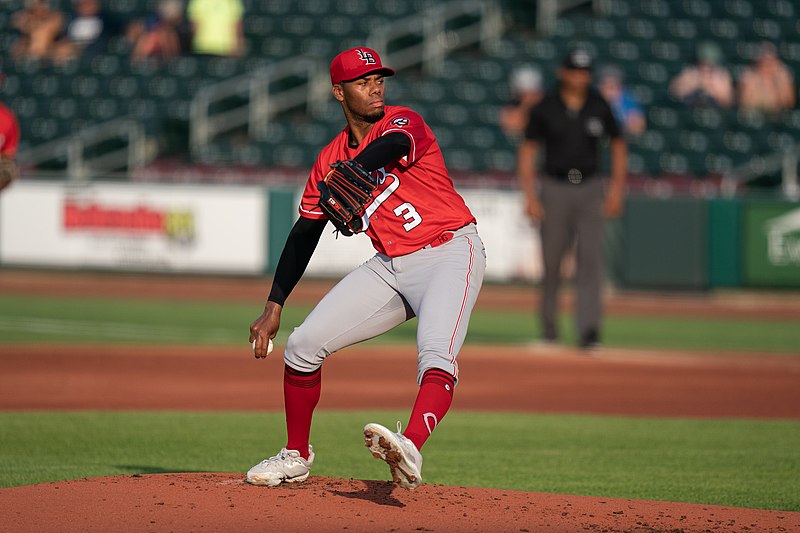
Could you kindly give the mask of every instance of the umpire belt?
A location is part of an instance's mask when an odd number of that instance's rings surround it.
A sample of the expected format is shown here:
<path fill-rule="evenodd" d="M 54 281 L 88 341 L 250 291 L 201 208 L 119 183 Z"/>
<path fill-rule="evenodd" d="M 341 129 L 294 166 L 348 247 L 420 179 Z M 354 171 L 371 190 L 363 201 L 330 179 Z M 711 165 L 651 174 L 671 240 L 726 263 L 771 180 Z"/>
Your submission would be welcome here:
<path fill-rule="evenodd" d="M 595 174 L 587 172 L 585 173 L 577 169 L 573 168 L 565 173 L 559 173 L 551 174 L 552 177 L 559 181 L 566 181 L 574 184 L 578 184 L 592 178 Z"/>

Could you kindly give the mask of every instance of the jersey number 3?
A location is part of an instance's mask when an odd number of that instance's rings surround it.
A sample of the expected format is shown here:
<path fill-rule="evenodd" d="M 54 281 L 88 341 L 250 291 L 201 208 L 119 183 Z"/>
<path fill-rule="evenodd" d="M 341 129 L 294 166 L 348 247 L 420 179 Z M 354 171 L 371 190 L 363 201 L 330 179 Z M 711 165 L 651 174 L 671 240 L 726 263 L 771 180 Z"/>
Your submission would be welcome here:
<path fill-rule="evenodd" d="M 379 181 L 382 182 L 390 177 L 394 179 L 373 201 L 368 207 L 363 217 L 368 226 L 369 219 L 382 203 L 388 199 L 400 186 L 400 180 L 396 175 L 389 173 L 383 174 L 382 168 L 380 171 L 383 175 Z M 393 210 L 395 216 L 403 218 L 408 221 L 402 225 L 407 232 L 418 226 L 422 221 L 422 217 L 411 203 L 405 202 Z"/>
<path fill-rule="evenodd" d="M 393 211 L 396 216 L 402 216 L 407 221 L 403 226 L 407 232 L 414 228 L 422 222 L 422 218 L 411 203 L 406 202 L 397 207 Z"/>

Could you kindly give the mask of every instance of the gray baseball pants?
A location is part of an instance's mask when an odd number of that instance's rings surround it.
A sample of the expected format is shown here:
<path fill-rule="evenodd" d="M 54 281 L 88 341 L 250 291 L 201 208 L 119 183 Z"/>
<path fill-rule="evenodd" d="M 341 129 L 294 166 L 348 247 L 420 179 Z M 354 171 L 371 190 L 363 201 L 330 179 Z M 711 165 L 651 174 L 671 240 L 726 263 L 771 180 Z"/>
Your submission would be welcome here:
<path fill-rule="evenodd" d="M 417 315 L 418 384 L 426 370 L 439 368 L 458 378 L 457 355 L 465 339 L 471 313 L 482 284 L 486 263 L 484 246 L 473 223 L 457 230 L 451 240 L 437 247 L 428 246 L 410 254 L 393 258 L 379 253 L 352 271 L 326 294 L 302 324 L 289 335 L 284 354 L 285 363 L 298 371 L 311 372 L 319 368 L 329 355 L 341 349 L 384 333 Z"/>
<path fill-rule="evenodd" d="M 605 184 L 601 178 L 592 178 L 583 183 L 575 184 L 545 176 L 541 181 L 541 198 L 544 214 L 540 227 L 544 268 L 540 311 L 542 330 L 545 337 L 557 336 L 558 293 L 561 280 L 561 261 L 571 245 L 576 245 L 575 300 L 574 307 L 576 327 L 579 339 L 594 329 L 599 335 L 602 311 L 601 293 L 604 274 L 604 218 L 602 214 L 602 206 L 605 194 Z"/>

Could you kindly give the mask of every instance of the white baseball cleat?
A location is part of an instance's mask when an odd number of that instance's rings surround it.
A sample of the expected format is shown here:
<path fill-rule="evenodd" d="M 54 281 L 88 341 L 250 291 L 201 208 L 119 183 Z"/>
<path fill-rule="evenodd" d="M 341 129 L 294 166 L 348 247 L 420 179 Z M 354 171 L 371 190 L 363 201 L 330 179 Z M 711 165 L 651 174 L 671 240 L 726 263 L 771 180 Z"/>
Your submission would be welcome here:
<path fill-rule="evenodd" d="M 309 456 L 308 460 L 303 459 L 298 451 L 284 448 L 277 455 L 264 460 L 250 469 L 247 473 L 246 481 L 254 485 L 277 486 L 282 483 L 293 483 L 305 481 L 309 477 L 309 472 L 314 460 L 313 448 L 309 444 Z"/>
<path fill-rule="evenodd" d="M 392 476 L 394 482 L 409 490 L 413 490 L 422 484 L 421 470 L 423 459 L 421 454 L 412 441 L 401 434 L 401 425 L 399 421 L 397 427 L 398 431 L 395 433 L 381 425 L 373 423 L 367 424 L 364 429 L 365 444 L 370 450 L 374 458 L 383 460 L 389 465 Z"/>

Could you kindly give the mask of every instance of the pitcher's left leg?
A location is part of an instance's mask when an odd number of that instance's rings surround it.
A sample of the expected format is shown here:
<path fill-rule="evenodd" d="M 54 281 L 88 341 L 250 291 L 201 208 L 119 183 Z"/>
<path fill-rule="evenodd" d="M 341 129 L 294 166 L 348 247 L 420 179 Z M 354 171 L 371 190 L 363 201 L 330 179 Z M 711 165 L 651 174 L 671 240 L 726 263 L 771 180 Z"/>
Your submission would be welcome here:
<path fill-rule="evenodd" d="M 485 248 L 477 232 L 457 237 L 443 246 L 418 252 L 413 255 L 422 254 L 418 259 L 430 262 L 429 266 L 418 273 L 422 279 L 413 290 L 406 290 L 406 280 L 402 279 L 401 289 L 418 317 L 417 341 L 418 355 L 418 383 L 421 383 L 424 373 L 431 368 L 438 368 L 446 371 L 458 380 L 458 367 L 456 358 L 465 340 L 472 311 L 482 285 L 486 264 Z"/>
<path fill-rule="evenodd" d="M 408 296 L 410 304 L 415 308 L 419 321 L 417 334 L 418 354 L 418 380 L 420 388 L 404 435 L 413 442 L 419 450 L 449 409 L 458 375 L 457 356 L 466 337 L 470 316 L 482 284 L 486 263 L 484 246 L 478 234 L 473 232 L 455 238 L 449 243 L 440 247 L 419 252 L 414 259 L 429 262 L 428 266 L 420 269 L 425 282 Z"/>

